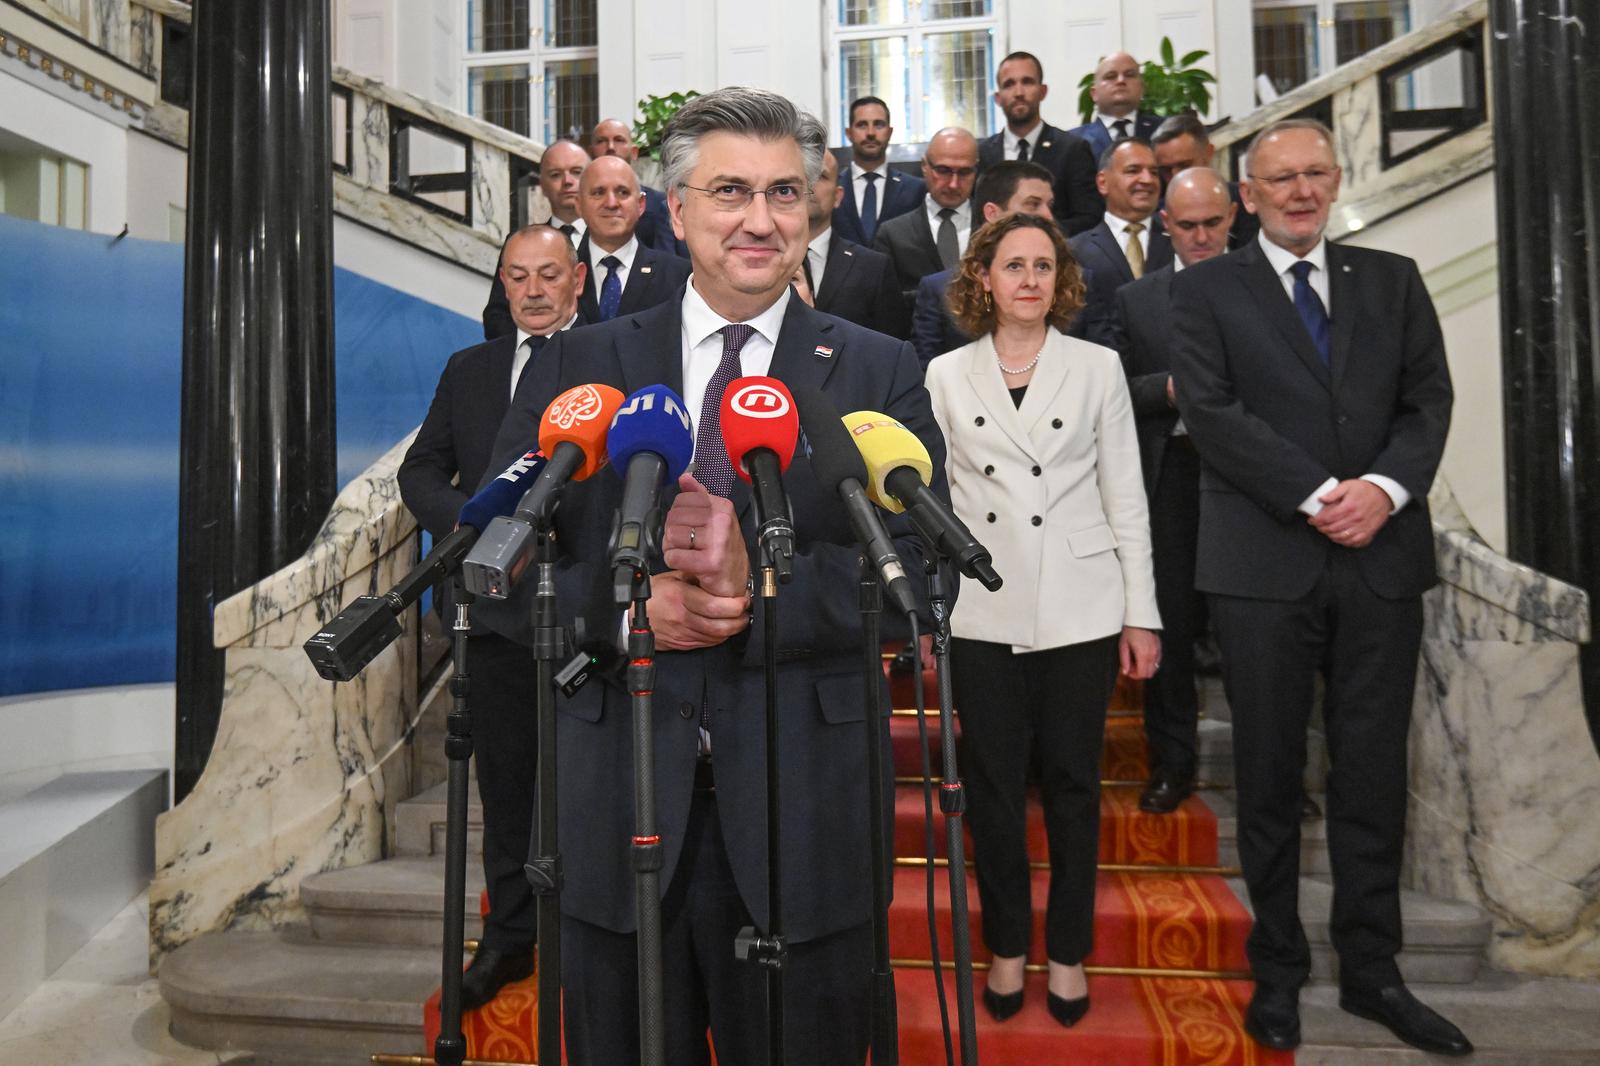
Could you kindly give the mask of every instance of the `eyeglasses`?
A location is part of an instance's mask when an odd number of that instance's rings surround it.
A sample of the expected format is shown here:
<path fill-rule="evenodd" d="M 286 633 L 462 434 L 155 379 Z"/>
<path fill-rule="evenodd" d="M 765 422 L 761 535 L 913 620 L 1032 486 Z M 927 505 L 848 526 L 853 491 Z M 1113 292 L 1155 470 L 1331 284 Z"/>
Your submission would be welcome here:
<path fill-rule="evenodd" d="M 1249 179 L 1276 191 L 1288 191 L 1302 176 L 1315 186 L 1323 186 L 1331 182 L 1339 173 L 1339 168 L 1334 168 L 1316 168 L 1268 177 L 1251 175 Z"/>
<path fill-rule="evenodd" d="M 937 177 L 947 180 L 957 178 L 964 180 L 976 174 L 976 167 L 962 167 L 958 168 L 948 166 L 927 164 L 929 168 Z"/>
<path fill-rule="evenodd" d="M 737 183 L 723 183 L 714 187 L 704 188 L 684 185 L 684 187 L 708 195 L 717 209 L 728 211 L 746 210 L 753 202 L 756 195 L 765 196 L 769 210 L 781 212 L 795 210 L 802 206 L 806 198 L 806 191 L 803 186 L 795 184 L 776 184 L 764 189 L 754 189 L 746 185 Z"/>

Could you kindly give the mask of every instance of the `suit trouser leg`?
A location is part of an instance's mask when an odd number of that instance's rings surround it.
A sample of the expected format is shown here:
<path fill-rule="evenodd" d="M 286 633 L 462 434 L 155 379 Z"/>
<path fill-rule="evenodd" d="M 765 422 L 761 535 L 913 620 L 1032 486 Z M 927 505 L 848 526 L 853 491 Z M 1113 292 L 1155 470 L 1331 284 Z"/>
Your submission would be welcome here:
<path fill-rule="evenodd" d="M 964 756 L 963 781 L 969 796 L 967 819 L 973 836 L 975 868 L 985 945 L 997 956 L 1012 957 L 1028 953 L 1032 934 L 1031 881 L 1026 842 L 1026 781 L 1031 733 L 1027 685 L 1022 661 L 1007 645 L 957 638 L 951 640 L 951 673 L 955 708 L 960 720 Z"/>
<path fill-rule="evenodd" d="M 1193 776 L 1197 759 L 1197 726 L 1199 706 L 1195 684 L 1195 646 L 1204 614 L 1204 598 L 1194 589 L 1199 517 L 1199 458 L 1186 435 L 1170 438 L 1163 450 L 1159 474 L 1149 506 L 1157 602 L 1163 625 L 1161 668 L 1145 687 L 1144 720 L 1151 772 L 1161 768 L 1183 776 Z"/>
<path fill-rule="evenodd" d="M 1334 888 L 1329 937 L 1340 958 L 1341 981 L 1347 986 L 1376 988 L 1400 982 L 1395 957 L 1403 944 L 1399 891 L 1407 802 L 1407 746 L 1423 619 L 1421 597 L 1387 600 L 1374 594 L 1361 576 L 1354 553 L 1337 551 L 1332 565 L 1338 604 L 1330 647 L 1323 715 L 1330 759 L 1326 819 Z"/>
<path fill-rule="evenodd" d="M 1211 615 L 1223 656 L 1223 679 L 1232 717 L 1240 858 L 1255 918 L 1247 944 L 1247 954 L 1257 983 L 1298 988 L 1309 976 L 1310 951 L 1298 914 L 1300 823 L 1307 726 L 1313 700 L 1314 676 L 1323 659 L 1328 637 L 1328 582 L 1321 579 L 1308 595 L 1295 601 L 1269 601 L 1219 595 L 1210 596 Z"/>
<path fill-rule="evenodd" d="M 710 1028 L 719 1066 L 757 1066 L 767 1060 L 766 971 L 734 958 L 734 939 L 739 929 L 751 923 L 728 864 L 714 798 L 698 794 L 693 801 L 682 853 L 662 905 L 665 1062 L 670 1066 L 708 1066 L 710 1055 L 706 1034 Z M 864 1062 L 870 1037 L 870 976 L 873 948 L 869 922 L 815 940 L 791 944 L 785 971 L 785 1048 L 788 1061 L 848 1065 Z M 563 916 L 564 1037 L 571 1066 L 625 1066 L 638 1061 L 637 938 Z"/>
<path fill-rule="evenodd" d="M 535 901 L 525 874 L 536 794 L 537 730 L 534 695 L 535 666 L 531 650 L 493 633 L 468 639 L 469 704 L 478 789 L 483 809 L 483 862 L 490 907 L 484 926 L 483 946 L 511 954 L 531 949 L 537 938 Z"/>

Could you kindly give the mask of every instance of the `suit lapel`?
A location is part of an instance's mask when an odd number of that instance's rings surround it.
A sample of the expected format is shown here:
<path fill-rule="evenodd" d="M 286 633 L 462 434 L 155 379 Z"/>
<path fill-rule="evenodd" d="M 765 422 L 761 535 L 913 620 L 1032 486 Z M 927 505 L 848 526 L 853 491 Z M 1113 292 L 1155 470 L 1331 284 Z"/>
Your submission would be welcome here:
<path fill-rule="evenodd" d="M 1134 280 L 1125 253 L 1118 243 L 1108 224 L 1103 221 L 1090 232 L 1090 238 L 1099 248 L 1117 273 L 1119 286 Z"/>
<path fill-rule="evenodd" d="M 1326 245 L 1330 301 L 1333 313 L 1330 317 L 1331 330 L 1330 353 L 1331 387 L 1336 395 L 1339 390 L 1354 354 L 1353 337 L 1359 302 L 1360 278 L 1342 247 L 1330 242 Z"/>
<path fill-rule="evenodd" d="M 968 374 L 974 392 L 987 413 L 1015 445 L 1031 458 L 1038 458 L 1031 438 L 1024 424 L 1022 414 L 1013 402 L 998 364 L 991 334 L 985 334 L 973 345 L 968 360 Z M 1025 403 L 1030 397 L 1024 396 Z"/>
<path fill-rule="evenodd" d="M 649 293 L 653 290 L 654 282 L 653 272 L 660 256 L 641 245 L 637 248 L 633 263 L 619 303 L 618 316 L 629 314 L 646 305 Z"/>
<path fill-rule="evenodd" d="M 1325 388 L 1332 387 L 1328 368 L 1324 365 L 1294 307 L 1283 289 L 1281 281 L 1257 243 L 1253 242 L 1237 253 L 1239 267 L 1244 285 L 1252 294 L 1266 319 L 1273 325 L 1297 357 Z"/>
<path fill-rule="evenodd" d="M 579 296 L 579 303 L 589 321 L 599 321 L 598 298 L 598 289 L 594 270 L 586 268 L 583 286 Z M 577 248 L 578 262 L 588 266 L 589 262 L 589 239 L 587 232 L 579 241 Z"/>
<path fill-rule="evenodd" d="M 1047 333 L 1045 346 L 1018 411 L 1019 421 L 1025 426 L 1030 442 L 1044 417 L 1051 409 L 1051 405 L 1066 384 L 1074 369 L 1064 336 L 1051 327 Z"/>
<path fill-rule="evenodd" d="M 844 285 L 844 280 L 849 274 L 854 264 L 854 258 L 846 252 L 843 239 L 835 232 L 829 243 L 829 248 L 824 267 L 822 282 L 814 295 L 815 303 L 820 307 L 824 305 L 831 306 L 834 298 Z"/>
<path fill-rule="evenodd" d="M 938 264 L 934 269 L 924 273 L 929 273 L 944 269 L 943 262 L 934 239 L 930 220 L 923 205 L 919 204 L 916 209 L 918 224 L 912 227 L 919 254 L 925 263 Z"/>
<path fill-rule="evenodd" d="M 626 396 L 650 384 L 665 384 L 681 396 L 683 389 L 683 366 L 681 306 L 683 293 L 681 287 L 675 298 L 671 298 L 628 319 L 630 330 L 618 335 L 618 344 L 614 352 L 619 366 Z"/>

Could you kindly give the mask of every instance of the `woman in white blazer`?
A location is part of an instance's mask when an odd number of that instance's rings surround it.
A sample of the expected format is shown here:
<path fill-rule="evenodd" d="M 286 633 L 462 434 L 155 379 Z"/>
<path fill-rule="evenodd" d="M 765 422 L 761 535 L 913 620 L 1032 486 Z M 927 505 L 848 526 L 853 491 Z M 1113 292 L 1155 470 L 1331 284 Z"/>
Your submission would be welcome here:
<path fill-rule="evenodd" d="M 1025 841 L 1025 783 L 1031 741 L 1037 744 L 1051 871 L 1046 923 L 1049 1011 L 1061 1024 L 1071 1026 L 1089 1009 L 1082 961 L 1091 950 L 1099 820 L 1099 777 L 1105 716 L 1118 669 L 1137 679 L 1153 675 L 1160 653 L 1148 517 L 1130 399 L 1117 353 L 1062 333 L 1084 302 L 1082 275 L 1053 220 L 1011 213 L 976 232 L 946 298 L 960 326 L 977 341 L 932 360 L 925 376 L 934 412 L 947 440 L 947 472 L 954 509 L 989 549 L 1005 585 L 994 593 L 966 584 L 952 614 L 952 678 L 967 760 L 965 766 L 984 939 L 994 957 L 983 998 L 998 1021 L 1022 1008 L 1025 959 L 1032 941 L 1029 865 Z"/>

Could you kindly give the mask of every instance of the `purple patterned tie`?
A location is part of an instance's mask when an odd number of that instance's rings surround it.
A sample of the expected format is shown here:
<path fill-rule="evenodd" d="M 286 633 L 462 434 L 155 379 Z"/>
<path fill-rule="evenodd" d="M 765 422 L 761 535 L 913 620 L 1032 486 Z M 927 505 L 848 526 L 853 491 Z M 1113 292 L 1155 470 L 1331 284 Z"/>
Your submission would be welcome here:
<path fill-rule="evenodd" d="M 725 389 L 729 382 L 742 375 L 740 356 L 741 349 L 755 331 L 753 326 L 741 323 L 725 326 L 719 331 L 723 336 L 723 349 L 721 361 L 708 382 L 701 408 L 701 414 L 696 436 L 694 469 L 696 479 L 715 495 L 729 497 L 732 492 L 736 477 L 720 430 L 720 409 Z"/>

